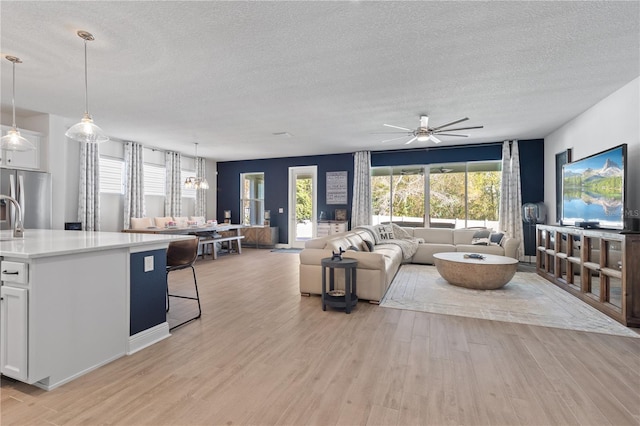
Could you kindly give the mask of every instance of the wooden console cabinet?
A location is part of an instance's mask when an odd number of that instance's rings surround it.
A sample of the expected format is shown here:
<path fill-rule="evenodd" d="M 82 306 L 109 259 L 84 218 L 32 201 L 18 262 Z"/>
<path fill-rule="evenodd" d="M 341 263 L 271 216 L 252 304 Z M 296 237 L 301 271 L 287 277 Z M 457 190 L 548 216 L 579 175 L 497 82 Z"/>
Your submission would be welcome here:
<path fill-rule="evenodd" d="M 613 231 L 598 230 L 546 225 L 537 225 L 536 269 L 538 274 L 616 320 L 627 326 L 640 327 L 640 234 L 623 234 Z"/>
<path fill-rule="evenodd" d="M 257 248 L 262 247 L 274 247 L 278 243 L 279 233 L 279 227 L 257 226 L 252 226 L 248 227 L 242 228 L 241 232 L 245 237 L 243 244 L 250 245 L 255 245 Z"/>

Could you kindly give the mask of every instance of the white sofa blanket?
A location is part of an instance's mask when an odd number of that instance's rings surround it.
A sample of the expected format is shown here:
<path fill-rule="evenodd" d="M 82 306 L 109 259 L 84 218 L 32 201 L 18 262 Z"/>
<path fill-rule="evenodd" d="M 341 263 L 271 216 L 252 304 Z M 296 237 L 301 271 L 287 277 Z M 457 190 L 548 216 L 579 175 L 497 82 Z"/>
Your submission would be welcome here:
<path fill-rule="evenodd" d="M 410 235 L 400 227 L 394 224 L 389 225 L 365 225 L 356 227 L 356 229 L 363 229 L 371 234 L 376 244 L 393 244 L 399 246 L 403 255 L 403 259 L 408 260 L 412 259 L 419 247 L 419 243 L 424 242 L 423 238 L 417 238 Z"/>

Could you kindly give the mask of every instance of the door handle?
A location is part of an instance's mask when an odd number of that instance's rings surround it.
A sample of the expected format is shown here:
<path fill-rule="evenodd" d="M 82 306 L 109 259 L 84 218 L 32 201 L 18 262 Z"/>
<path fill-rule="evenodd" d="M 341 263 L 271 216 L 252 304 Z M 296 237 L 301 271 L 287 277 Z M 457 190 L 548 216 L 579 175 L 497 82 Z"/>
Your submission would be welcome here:
<path fill-rule="evenodd" d="M 19 275 L 19 272 L 18 271 L 14 271 L 10 272 L 10 271 L 5 270 L 1 272 L 3 273 L 1 274 L 10 275 Z"/>

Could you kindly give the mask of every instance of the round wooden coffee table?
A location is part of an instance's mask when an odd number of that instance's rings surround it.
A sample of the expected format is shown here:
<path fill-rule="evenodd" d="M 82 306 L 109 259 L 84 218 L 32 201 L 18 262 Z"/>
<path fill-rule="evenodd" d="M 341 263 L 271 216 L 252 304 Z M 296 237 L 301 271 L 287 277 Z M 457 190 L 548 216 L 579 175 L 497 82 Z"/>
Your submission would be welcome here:
<path fill-rule="evenodd" d="M 445 280 L 451 284 L 467 288 L 476 289 L 489 290 L 501 288 L 513 278 L 517 268 L 518 260 L 509 257 L 486 254 L 481 254 L 483 259 L 468 258 L 464 256 L 472 253 L 458 252 L 449 252 L 447 253 L 437 253 L 433 255 L 435 260 L 435 265 L 439 273 Z"/>

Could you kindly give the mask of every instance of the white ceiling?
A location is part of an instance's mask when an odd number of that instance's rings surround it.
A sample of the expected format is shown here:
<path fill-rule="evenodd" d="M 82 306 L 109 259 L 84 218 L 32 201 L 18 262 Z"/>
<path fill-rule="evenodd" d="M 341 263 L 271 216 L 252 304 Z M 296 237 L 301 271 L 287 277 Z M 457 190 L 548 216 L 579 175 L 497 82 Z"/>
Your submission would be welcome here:
<path fill-rule="evenodd" d="M 18 112 L 46 112 L 79 121 L 84 111 L 83 42 L 75 33 L 79 28 L 93 33 L 97 40 L 88 44 L 90 110 L 96 123 L 114 138 L 137 141 L 150 146 L 193 154 L 193 142 L 199 142 L 199 154 L 219 161 L 407 148 L 403 140 L 380 144 L 390 137 L 371 133 L 390 131 L 383 123 L 416 129 L 421 114 L 429 114 L 431 126 L 468 116 L 467 126 L 484 125 L 484 129 L 469 131 L 469 139 L 444 137 L 442 145 L 536 138 L 544 136 L 640 75 L 640 3 L 636 1 L 552 2 L 377 2 L 355 1 L 333 2 L 275 2 L 139 1 L 122 2 L 4 1 L 0 2 L 1 26 L 1 53 L 18 56 L 25 62 L 16 67 Z M 11 86 L 11 62 L 1 60 L 3 123 L 10 124 Z M 434 145 L 414 142 L 410 147 Z M 292 136 L 275 136 L 284 131 Z"/>

